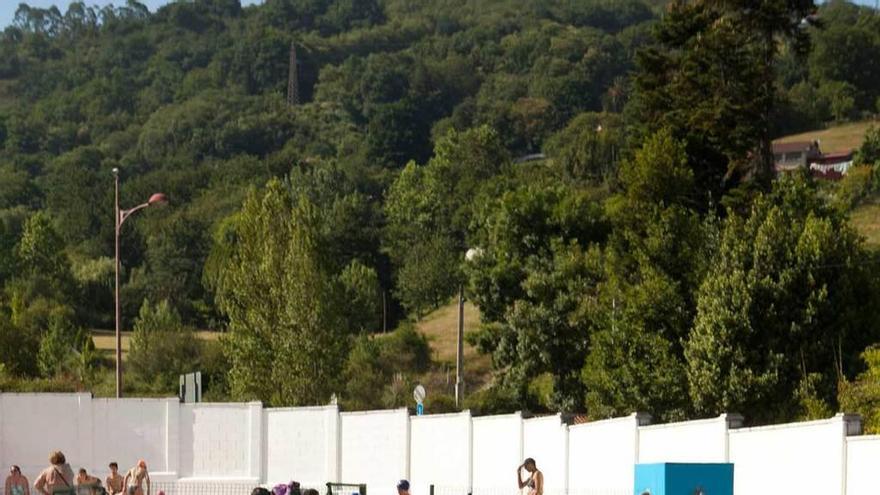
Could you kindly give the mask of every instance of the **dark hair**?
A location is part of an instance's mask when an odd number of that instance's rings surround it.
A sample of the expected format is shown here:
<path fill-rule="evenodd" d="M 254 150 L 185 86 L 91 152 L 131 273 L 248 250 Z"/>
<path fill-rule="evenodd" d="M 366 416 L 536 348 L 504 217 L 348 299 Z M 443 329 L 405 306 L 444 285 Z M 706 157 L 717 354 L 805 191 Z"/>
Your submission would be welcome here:
<path fill-rule="evenodd" d="M 80 474 L 87 474 L 87 472 L 85 468 L 80 468 L 78 472 Z"/>
<path fill-rule="evenodd" d="M 250 495 L 271 495 L 271 491 L 270 493 L 266 488 L 261 487 L 256 487 L 258 488 L 254 488 Z"/>
<path fill-rule="evenodd" d="M 536 466 L 536 463 L 534 459 L 532 458 L 526 458 L 523 463 L 523 465 L 527 465 L 531 464 L 532 466 Z"/>
<path fill-rule="evenodd" d="M 19 466 L 17 465 L 12 465 L 11 468 L 12 471 L 15 472 L 21 473 L 21 470 Z"/>
<path fill-rule="evenodd" d="M 117 462 L 113 461 L 114 462 L 110 462 L 109 465 L 110 468 L 117 468 L 118 470 L 118 466 Z"/>
<path fill-rule="evenodd" d="M 317 490 L 313 488 L 308 488 L 310 489 L 306 489 L 303 493 L 303 495 L 320 495 L 318 491 L 319 490 Z"/>

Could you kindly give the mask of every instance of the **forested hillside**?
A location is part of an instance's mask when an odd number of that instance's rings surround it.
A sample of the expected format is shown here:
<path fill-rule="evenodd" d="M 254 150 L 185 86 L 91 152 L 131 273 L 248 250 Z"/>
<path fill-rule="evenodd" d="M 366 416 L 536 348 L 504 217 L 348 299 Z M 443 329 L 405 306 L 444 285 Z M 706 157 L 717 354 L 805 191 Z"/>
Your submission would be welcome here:
<path fill-rule="evenodd" d="M 465 404 L 479 411 L 534 410 L 586 411 L 595 418 L 643 409 L 664 420 L 737 409 L 755 422 L 823 414 L 847 399 L 860 408 L 872 400 L 840 396 L 842 390 L 859 390 L 865 348 L 879 340 L 877 260 L 848 223 L 848 210 L 873 189 L 880 136 L 872 129 L 857 159 L 863 167 L 839 184 L 818 184 L 806 175 L 774 179 L 770 142 L 779 135 L 874 116 L 880 105 L 880 14 L 839 0 L 819 7 L 800 0 L 750 10 L 746 1 L 540 0 L 272 0 L 243 9 L 237 0 L 180 0 L 152 13 L 135 1 L 99 9 L 75 1 L 66 11 L 22 6 L 0 37 L 0 383 L 8 389 L 112 389 L 111 362 L 95 351 L 87 330 L 113 328 L 113 168 L 120 169 L 122 207 L 132 207 L 163 191 L 170 204 L 140 211 L 122 227 L 122 326 L 134 329 L 126 370 L 128 392 L 173 393 L 178 373 L 203 368 L 214 399 L 259 399 L 274 405 L 322 403 L 335 393 L 347 408 L 383 407 L 404 404 L 411 384 L 435 367 L 424 340 L 408 323 L 447 302 L 462 288 L 480 310 L 483 326 L 474 343 L 492 358 L 496 379 Z M 297 50 L 297 104 L 287 103 L 290 44 Z M 195 328 L 226 331 L 219 343 L 196 340 Z M 399 330 L 373 338 L 385 326 Z"/>

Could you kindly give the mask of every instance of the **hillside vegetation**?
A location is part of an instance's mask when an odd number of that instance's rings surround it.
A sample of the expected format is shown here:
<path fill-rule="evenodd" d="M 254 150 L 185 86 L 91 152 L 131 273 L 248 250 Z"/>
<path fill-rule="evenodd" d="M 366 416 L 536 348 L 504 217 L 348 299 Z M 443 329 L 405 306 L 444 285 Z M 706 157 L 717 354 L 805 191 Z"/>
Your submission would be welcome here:
<path fill-rule="evenodd" d="M 880 18 L 872 9 L 837 0 L 822 4 L 733 1 L 551 0 L 270 0 L 243 9 L 237 0 L 177 0 L 153 13 L 134 0 L 98 9 L 76 1 L 65 11 L 22 6 L 0 37 L 0 381 L 3 390 L 91 389 L 101 396 L 113 393 L 112 362 L 84 329 L 113 329 L 114 234 L 112 170 L 118 168 L 124 209 L 163 191 L 170 204 L 140 210 L 121 227 L 122 327 L 132 333 L 126 360 L 126 394 L 174 393 L 179 373 L 201 368 L 206 378 L 206 397 L 289 406 L 327 403 L 334 394 L 347 409 L 408 405 L 415 381 L 429 381 L 434 411 L 456 409 L 449 394 L 450 299 L 463 287 L 469 302 L 468 406 L 479 413 L 521 410 L 584 412 L 599 418 L 643 409 L 662 421 L 743 411 L 752 423 L 825 415 L 842 403 L 868 408 L 871 400 L 846 396 L 868 379 L 869 347 L 879 340 L 877 263 L 851 223 L 850 209 L 874 191 L 880 136 L 866 129 L 857 171 L 839 184 L 818 184 L 804 173 L 776 180 L 769 148 L 774 138 L 839 122 L 866 122 L 876 113 L 880 87 Z M 298 95 L 287 95 L 291 44 L 296 47 Z M 223 330 L 222 339 L 200 339 L 196 329 Z M 541 152 L 544 160 L 518 160 Z"/>
<path fill-rule="evenodd" d="M 861 146 L 867 131 L 871 126 L 878 126 L 878 122 L 873 120 L 849 123 L 829 127 L 824 129 L 805 132 L 787 136 L 778 139 L 773 142 L 783 143 L 788 142 L 819 141 L 821 150 L 825 153 L 842 152 L 846 152 L 856 150 Z"/>

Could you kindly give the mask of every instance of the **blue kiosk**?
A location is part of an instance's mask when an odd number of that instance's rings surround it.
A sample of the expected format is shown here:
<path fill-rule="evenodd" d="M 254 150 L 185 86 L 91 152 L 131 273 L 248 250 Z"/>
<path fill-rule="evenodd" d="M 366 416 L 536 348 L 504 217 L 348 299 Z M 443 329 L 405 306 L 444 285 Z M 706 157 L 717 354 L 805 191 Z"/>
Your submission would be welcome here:
<path fill-rule="evenodd" d="M 635 478 L 634 495 L 733 495 L 733 464 L 721 463 L 696 464 L 692 463 L 658 463 L 654 464 L 636 464 L 635 469 Z"/>

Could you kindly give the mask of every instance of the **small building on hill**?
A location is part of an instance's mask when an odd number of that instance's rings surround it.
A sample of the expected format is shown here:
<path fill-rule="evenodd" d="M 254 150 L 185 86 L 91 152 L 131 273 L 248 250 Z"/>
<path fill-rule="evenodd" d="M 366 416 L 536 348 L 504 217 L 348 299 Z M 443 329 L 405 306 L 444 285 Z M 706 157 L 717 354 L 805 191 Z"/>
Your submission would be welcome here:
<path fill-rule="evenodd" d="M 786 173 L 802 168 L 809 169 L 813 175 L 819 178 L 830 180 L 838 180 L 846 174 L 853 164 L 853 152 L 851 151 L 823 154 L 820 149 L 818 141 L 801 141 L 803 142 L 775 143 L 772 147 L 776 173 Z"/>
<path fill-rule="evenodd" d="M 818 141 L 801 141 L 803 142 L 774 143 L 772 149 L 777 173 L 791 171 L 801 168 L 805 168 L 810 163 L 821 156 Z"/>

